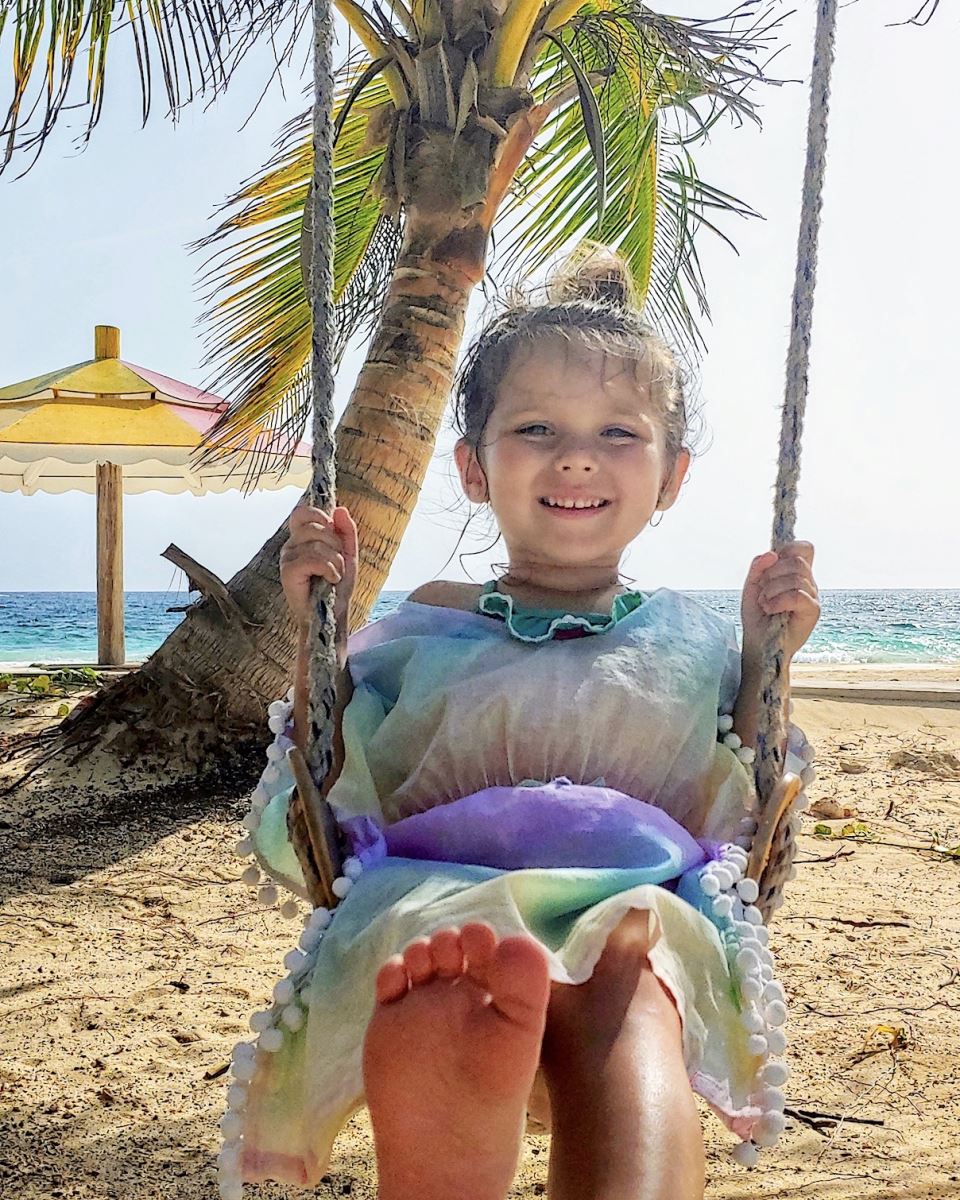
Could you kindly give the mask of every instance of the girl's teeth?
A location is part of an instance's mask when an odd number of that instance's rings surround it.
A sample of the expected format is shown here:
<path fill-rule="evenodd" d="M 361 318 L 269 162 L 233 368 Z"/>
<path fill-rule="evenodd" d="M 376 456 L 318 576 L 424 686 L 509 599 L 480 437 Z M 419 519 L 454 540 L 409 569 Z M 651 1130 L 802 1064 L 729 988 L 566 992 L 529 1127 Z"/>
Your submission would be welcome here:
<path fill-rule="evenodd" d="M 572 509 L 596 508 L 602 506 L 603 500 L 594 501 L 576 500 L 558 500 L 548 498 L 546 502 L 548 506 Z"/>

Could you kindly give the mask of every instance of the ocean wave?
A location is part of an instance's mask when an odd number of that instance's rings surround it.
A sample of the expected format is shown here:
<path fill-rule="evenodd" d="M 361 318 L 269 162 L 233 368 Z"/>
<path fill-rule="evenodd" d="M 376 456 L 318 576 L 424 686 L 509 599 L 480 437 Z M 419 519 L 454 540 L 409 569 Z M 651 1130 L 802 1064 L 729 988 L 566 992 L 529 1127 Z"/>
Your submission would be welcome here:
<path fill-rule="evenodd" d="M 902 652 L 893 652 L 876 649 L 814 650 L 802 650 L 794 657 L 794 661 L 800 663 L 842 664 L 899 663 L 947 663 L 960 662 L 960 647 L 955 647 L 951 650 L 937 651 L 914 650 Z"/>

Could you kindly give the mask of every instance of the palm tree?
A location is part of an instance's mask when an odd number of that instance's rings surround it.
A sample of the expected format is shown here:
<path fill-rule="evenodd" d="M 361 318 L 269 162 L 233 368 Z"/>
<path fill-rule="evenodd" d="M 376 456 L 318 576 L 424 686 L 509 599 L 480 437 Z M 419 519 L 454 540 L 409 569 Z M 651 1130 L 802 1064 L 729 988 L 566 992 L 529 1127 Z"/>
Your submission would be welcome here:
<path fill-rule="evenodd" d="M 500 272 L 528 277 L 550 258 L 588 237 L 617 247 L 630 264 L 651 317 L 678 342 L 696 350 L 698 317 L 708 313 L 694 236 L 723 212 L 744 215 L 751 210 L 698 178 L 692 150 L 722 116 L 756 119 L 749 88 L 765 79 L 761 62 L 777 26 L 764 0 L 748 0 L 713 22 L 657 14 L 638 0 L 333 0 L 358 44 L 341 70 L 336 107 L 334 280 L 341 350 L 351 336 L 372 331 L 367 356 L 338 431 L 338 499 L 350 507 L 362 532 L 355 619 L 361 622 L 379 592 L 419 493 L 452 382 L 471 292 L 485 276 L 487 250 L 497 220 Z M 313 162 L 307 115 L 293 120 L 264 171 L 226 202 L 209 276 L 214 361 L 235 400 L 214 437 L 210 454 L 227 454 L 239 444 L 282 454 L 302 428 L 310 398 L 308 356 L 312 328 L 302 277 L 303 214 Z M 201 601 L 139 675 L 114 688 L 82 731 L 121 727 L 131 748 L 165 719 L 182 730 L 193 696 L 197 745 L 254 731 L 266 696 L 278 693 L 294 649 L 277 586 L 281 530 L 229 584 L 236 612 L 224 616 L 224 606 Z M 195 77 L 194 89 L 225 87 L 232 66 L 258 35 L 288 18 L 296 26 L 304 0 L 236 0 L 229 10 L 196 0 L 128 6 L 144 79 L 148 30 L 161 50 L 162 75 L 171 107 L 183 100 L 181 79 Z M 15 97 L 5 128 L 11 148 L 41 44 L 38 26 L 21 14 L 46 8 L 44 0 L 20 0 L 15 24 Z M 110 0 L 75 3 L 94 51 L 89 122 L 96 123 L 103 92 Z M 54 57 L 48 58 L 46 104 L 38 126 L 20 142 L 40 148 L 66 96 L 79 47 L 80 16 L 72 26 L 73 41 L 61 52 L 59 87 L 53 87 Z M 50 44 L 67 46 L 65 29 L 59 42 L 52 22 L 63 21 L 63 6 L 50 5 Z M 0 34 L 11 0 L 0 0 Z"/>

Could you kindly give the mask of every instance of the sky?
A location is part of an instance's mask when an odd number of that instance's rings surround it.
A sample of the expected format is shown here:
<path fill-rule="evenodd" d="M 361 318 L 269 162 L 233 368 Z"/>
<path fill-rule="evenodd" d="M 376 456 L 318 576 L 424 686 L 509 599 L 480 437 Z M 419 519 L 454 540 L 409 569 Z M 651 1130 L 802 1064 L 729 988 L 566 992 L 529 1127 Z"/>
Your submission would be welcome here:
<path fill-rule="evenodd" d="M 955 66 L 960 48 L 960 10 L 944 5 L 927 29 L 888 26 L 913 14 L 918 0 L 863 0 L 840 11 L 809 396 L 800 485 L 798 535 L 814 542 L 821 588 L 960 588 L 960 420 L 957 409 L 960 234 L 954 211 L 960 184 L 956 130 Z M 120 325 L 123 358 L 194 384 L 204 383 L 199 257 L 187 247 L 211 229 L 211 213 L 261 163 L 282 123 L 305 106 L 294 74 L 256 105 L 269 69 L 264 58 L 252 59 L 216 105 L 187 107 L 175 126 L 157 109 L 143 130 L 131 46 L 116 43 L 103 120 L 82 152 L 73 144 L 81 119 L 57 131 L 28 175 L 0 177 L 0 386 L 91 357 L 95 323 Z M 747 201 L 764 219 L 726 221 L 738 255 L 707 232 L 699 243 L 713 315 L 697 376 L 710 444 L 695 461 L 678 504 L 632 545 L 624 567 L 643 587 L 739 588 L 751 558 L 768 546 L 802 175 L 814 4 L 802 0 L 782 36 L 787 46 L 770 71 L 788 82 L 761 95 L 763 127 L 719 128 L 697 155 L 702 178 Z M 125 498 L 125 588 L 184 590 L 184 577 L 158 555 L 172 541 L 225 579 L 241 568 L 290 512 L 300 493 L 287 489 L 251 495 Z M 95 587 L 94 497 L 0 494 L 0 590 L 81 590 Z M 386 586 L 406 590 L 434 577 L 487 579 L 499 551 L 449 561 L 467 513 L 455 487 L 449 431 L 442 436 L 422 496 Z M 353 352 L 338 377 L 337 407 L 345 405 L 361 356 Z M 670 10 L 697 16 L 721 11 L 720 0 L 679 0 Z M 7 106 L 9 47 L 0 37 L 0 105 Z M 483 313 L 473 305 L 471 330 Z"/>

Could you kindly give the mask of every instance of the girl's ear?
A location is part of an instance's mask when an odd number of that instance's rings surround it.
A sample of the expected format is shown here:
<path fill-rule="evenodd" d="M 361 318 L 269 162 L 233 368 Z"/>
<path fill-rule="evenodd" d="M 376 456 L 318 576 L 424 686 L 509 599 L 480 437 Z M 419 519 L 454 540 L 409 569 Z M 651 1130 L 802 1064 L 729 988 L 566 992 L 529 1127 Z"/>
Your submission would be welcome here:
<path fill-rule="evenodd" d="M 665 478 L 657 505 L 658 510 L 667 510 L 675 503 L 690 466 L 691 460 L 690 451 L 681 448 L 672 469 Z"/>
<path fill-rule="evenodd" d="M 488 498 L 488 491 L 486 477 L 475 450 L 465 439 L 461 438 L 455 445 L 454 456 L 464 493 L 472 503 L 484 503 Z"/>

